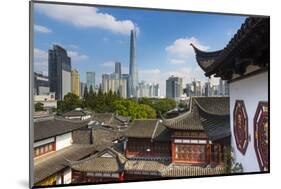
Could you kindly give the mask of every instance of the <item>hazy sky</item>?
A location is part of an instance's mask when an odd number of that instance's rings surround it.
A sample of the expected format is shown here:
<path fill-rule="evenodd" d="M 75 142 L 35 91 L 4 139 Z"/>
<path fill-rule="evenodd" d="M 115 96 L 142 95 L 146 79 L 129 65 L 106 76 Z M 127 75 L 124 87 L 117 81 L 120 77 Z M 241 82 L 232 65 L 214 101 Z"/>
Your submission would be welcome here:
<path fill-rule="evenodd" d="M 197 64 L 195 58 L 195 54 L 189 44 L 193 42 L 199 49 L 211 51 L 224 48 L 245 20 L 245 16 L 237 16 L 167 11 L 101 7 L 93 7 L 46 4 L 36 4 L 34 10 L 34 71 L 41 72 L 47 76 L 48 70 L 48 58 L 47 51 L 51 48 L 53 44 L 59 44 L 67 50 L 68 54 L 71 58 L 72 68 L 76 68 L 79 72 L 81 81 L 86 81 L 86 71 L 96 71 L 96 81 L 101 83 L 101 73 L 112 73 L 114 70 L 114 61 L 120 61 L 122 65 L 122 73 L 128 73 L 129 63 L 129 58 L 130 30 L 134 28 L 137 30 L 137 61 L 139 72 L 139 81 L 144 80 L 148 82 L 155 82 L 160 84 L 161 95 L 165 95 L 165 81 L 171 75 L 179 76 L 183 78 L 184 85 L 195 78 L 202 81 L 206 80 L 201 69 Z"/>

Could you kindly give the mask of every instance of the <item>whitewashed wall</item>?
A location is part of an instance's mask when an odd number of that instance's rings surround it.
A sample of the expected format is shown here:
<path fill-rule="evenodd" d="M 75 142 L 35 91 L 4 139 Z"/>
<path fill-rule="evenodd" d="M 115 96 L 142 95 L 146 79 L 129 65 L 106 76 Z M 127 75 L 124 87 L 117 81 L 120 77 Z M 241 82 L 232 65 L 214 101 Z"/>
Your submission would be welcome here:
<path fill-rule="evenodd" d="M 67 134 L 60 135 L 56 137 L 56 151 L 57 151 L 66 147 L 70 146 L 72 141 L 72 136 L 71 132 L 69 133 L 65 133 Z"/>
<path fill-rule="evenodd" d="M 68 168 L 64 171 L 63 177 L 64 177 L 63 181 L 64 179 L 64 184 L 70 184 L 71 182 L 71 177 L 72 173 L 71 175 L 71 170 L 72 169 Z"/>
<path fill-rule="evenodd" d="M 230 107 L 231 129 L 232 135 L 231 140 L 231 144 L 234 150 L 234 156 L 235 160 L 243 165 L 244 172 L 249 172 L 260 171 L 259 165 L 256 156 L 254 146 L 254 134 L 253 121 L 254 117 L 259 101 L 268 101 L 268 71 L 260 74 L 234 82 L 230 83 L 229 87 L 230 93 Z M 235 139 L 234 135 L 233 126 L 233 112 L 236 100 L 244 100 L 244 102 L 248 117 L 248 126 L 250 139 L 248 145 L 245 155 L 242 154 L 236 147 Z"/>

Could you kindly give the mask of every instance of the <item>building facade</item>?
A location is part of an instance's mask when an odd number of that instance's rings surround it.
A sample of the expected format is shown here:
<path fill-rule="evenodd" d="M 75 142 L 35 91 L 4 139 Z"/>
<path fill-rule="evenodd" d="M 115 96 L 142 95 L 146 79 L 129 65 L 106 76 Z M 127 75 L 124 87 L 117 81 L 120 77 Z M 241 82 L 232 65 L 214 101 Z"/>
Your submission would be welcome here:
<path fill-rule="evenodd" d="M 34 95 L 41 95 L 48 94 L 50 91 L 49 83 L 49 79 L 48 76 L 45 76 L 42 74 L 34 72 Z"/>
<path fill-rule="evenodd" d="M 80 76 L 79 72 L 75 69 L 71 71 L 71 92 L 76 95 L 79 96 L 80 96 Z"/>
<path fill-rule="evenodd" d="M 169 80 L 166 80 L 166 97 L 168 98 L 177 99 L 181 97 L 179 96 L 181 96 L 183 92 L 182 83 L 182 78 L 178 77 L 176 77 L 172 76 L 167 79 Z"/>
<path fill-rule="evenodd" d="M 269 86 L 269 65 L 270 61 L 269 38 L 269 17 L 248 17 L 226 47 L 221 50 L 213 52 L 204 52 L 193 46 L 196 54 L 197 61 L 200 66 L 208 77 L 213 75 L 227 81 L 229 84 L 231 134 L 231 144 L 233 151 L 233 157 L 236 163 L 239 163 L 243 172 L 269 172 L 269 165 L 269 98 L 268 94 Z"/>
<path fill-rule="evenodd" d="M 95 72 L 86 72 L 86 81 L 88 92 L 90 88 L 92 85 L 93 90 L 95 87 Z"/>
<path fill-rule="evenodd" d="M 121 63 L 119 62 L 115 62 L 115 73 L 120 80 L 122 74 L 121 69 Z"/>
<path fill-rule="evenodd" d="M 67 93 L 71 92 L 71 59 L 67 54 L 66 50 L 58 45 L 54 45 L 53 48 L 48 51 L 48 70 L 50 86 L 50 91 L 56 93 L 56 99 L 57 99 L 61 100 Z"/>

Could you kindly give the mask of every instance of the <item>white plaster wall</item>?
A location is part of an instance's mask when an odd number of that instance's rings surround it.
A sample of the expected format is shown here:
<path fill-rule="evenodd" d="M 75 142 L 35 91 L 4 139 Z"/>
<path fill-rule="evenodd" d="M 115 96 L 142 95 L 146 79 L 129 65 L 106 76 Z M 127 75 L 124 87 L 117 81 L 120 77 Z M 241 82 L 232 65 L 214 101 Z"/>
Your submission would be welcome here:
<path fill-rule="evenodd" d="M 230 93 L 230 107 L 231 129 L 232 134 L 231 137 L 231 145 L 234 150 L 234 156 L 235 160 L 243 165 L 244 172 L 249 172 L 260 171 L 254 147 L 254 134 L 253 121 L 254 117 L 259 101 L 268 101 L 268 71 L 260 74 L 234 82 L 230 83 L 229 87 Z M 247 149 L 244 156 L 236 147 L 233 126 L 233 112 L 236 99 L 237 100 L 244 100 L 244 102 L 248 117 L 249 141 Z"/>
<path fill-rule="evenodd" d="M 71 145 L 72 140 L 72 136 L 71 132 L 69 133 L 65 133 L 67 134 L 60 135 L 56 137 L 56 151 L 62 149 Z"/>
<path fill-rule="evenodd" d="M 62 184 L 61 175 L 59 173 L 56 177 L 56 183 L 57 185 Z"/>
<path fill-rule="evenodd" d="M 64 171 L 63 177 L 64 177 L 63 181 L 64 179 L 64 184 L 70 184 L 71 182 L 71 177 L 72 173 L 71 175 L 71 170 L 72 169 L 68 168 Z"/>

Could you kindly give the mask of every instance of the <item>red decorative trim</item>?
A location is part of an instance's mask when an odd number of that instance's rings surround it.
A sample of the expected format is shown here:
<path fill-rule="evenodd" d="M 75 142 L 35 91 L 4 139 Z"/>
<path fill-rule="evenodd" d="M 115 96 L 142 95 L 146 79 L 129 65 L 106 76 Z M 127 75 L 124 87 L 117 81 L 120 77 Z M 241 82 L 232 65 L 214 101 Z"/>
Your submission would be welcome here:
<path fill-rule="evenodd" d="M 233 126 L 236 145 L 239 151 L 244 155 L 246 151 L 248 144 L 248 119 L 246 109 L 243 100 L 236 100 L 233 113 Z"/>
<path fill-rule="evenodd" d="M 256 154 L 260 168 L 261 171 L 267 171 L 268 169 L 268 142 L 269 144 L 268 137 L 269 128 L 268 121 L 268 103 L 266 102 L 259 102 L 255 115 L 253 124 L 254 128 L 254 145 Z"/>

